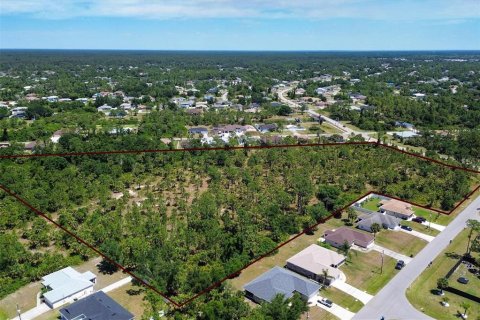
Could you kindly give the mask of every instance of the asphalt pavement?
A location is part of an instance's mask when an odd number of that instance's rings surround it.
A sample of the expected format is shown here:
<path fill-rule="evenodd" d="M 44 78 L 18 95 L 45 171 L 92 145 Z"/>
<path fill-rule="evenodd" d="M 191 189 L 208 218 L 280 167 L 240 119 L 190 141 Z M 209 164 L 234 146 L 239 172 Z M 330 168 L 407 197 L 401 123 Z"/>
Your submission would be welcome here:
<path fill-rule="evenodd" d="M 427 267 L 429 263 L 435 259 L 466 226 L 466 221 L 470 219 L 475 219 L 480 220 L 480 216 L 477 208 L 480 208 L 480 197 L 478 197 L 468 206 L 433 240 L 408 264 L 371 300 L 357 313 L 353 319 L 381 319 L 382 315 L 386 320 L 390 319 L 394 319 L 398 320 L 403 319 L 407 320 L 428 319 L 433 319 L 414 308 L 407 299 L 405 295 L 407 289 L 422 272 Z"/>

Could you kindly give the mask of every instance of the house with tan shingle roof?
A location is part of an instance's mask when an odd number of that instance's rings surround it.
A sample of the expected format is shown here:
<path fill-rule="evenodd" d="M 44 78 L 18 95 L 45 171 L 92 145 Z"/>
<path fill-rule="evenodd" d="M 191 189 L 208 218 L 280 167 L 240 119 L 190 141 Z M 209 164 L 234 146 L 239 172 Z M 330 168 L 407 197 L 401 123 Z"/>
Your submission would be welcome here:
<path fill-rule="evenodd" d="M 306 277 L 321 283 L 329 285 L 334 281 L 340 278 L 341 272 L 338 267 L 345 262 L 346 257 L 336 252 L 314 244 L 313 244 L 290 258 L 287 261 L 286 267 L 291 270 L 296 272 Z"/>
<path fill-rule="evenodd" d="M 383 200 L 379 203 L 381 204 L 380 208 L 380 212 L 388 214 L 405 220 L 411 218 L 414 214 L 414 212 L 411 205 L 405 202 L 400 201 L 395 199 L 391 199 L 389 200 Z"/>
<path fill-rule="evenodd" d="M 345 227 L 342 227 L 335 230 L 327 230 L 324 236 L 325 242 L 337 248 L 341 248 L 346 242 L 349 247 L 355 245 L 364 248 L 369 248 L 373 246 L 374 242 L 374 235 L 369 234 Z"/>

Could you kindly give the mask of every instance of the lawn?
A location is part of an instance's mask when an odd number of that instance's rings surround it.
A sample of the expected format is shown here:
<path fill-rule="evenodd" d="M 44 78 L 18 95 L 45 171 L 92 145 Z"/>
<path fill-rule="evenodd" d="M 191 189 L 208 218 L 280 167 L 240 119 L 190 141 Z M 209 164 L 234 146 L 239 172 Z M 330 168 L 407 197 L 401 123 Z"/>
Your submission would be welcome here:
<path fill-rule="evenodd" d="M 381 199 L 374 197 L 371 198 L 367 200 L 362 203 L 362 207 L 368 210 L 376 212 L 378 209 Z"/>
<path fill-rule="evenodd" d="M 377 293 L 385 284 L 392 279 L 396 272 L 395 268 L 396 260 L 388 256 L 384 256 L 383 272 L 381 272 L 381 263 L 382 259 L 380 253 L 376 251 L 371 251 L 367 253 L 351 250 L 350 257 L 348 262 L 340 267 L 340 268 L 345 274 L 347 278 L 347 283 L 361 290 L 363 290 L 373 295 Z"/>
<path fill-rule="evenodd" d="M 448 308 L 441 306 L 442 297 L 432 294 L 432 290 L 436 289 L 437 279 L 444 277 L 456 262 L 455 254 L 463 254 L 466 248 L 468 232 L 470 231 L 466 229 L 459 234 L 453 241 L 433 262 L 432 266 L 424 270 L 422 274 L 417 278 L 407 291 L 407 297 L 412 304 L 419 310 L 421 310 L 431 317 L 439 319 L 458 319 L 457 315 L 457 311 L 463 311 L 460 307 L 460 303 L 467 301 L 471 306 L 468 315 L 470 319 L 477 319 L 480 315 L 480 304 L 468 300 L 452 293 L 445 292 L 445 295 L 449 300 L 450 307 Z M 450 284 L 456 286 L 455 282 L 458 276 L 454 274 L 450 279 Z M 471 280 L 472 276 L 467 277 Z"/>
<path fill-rule="evenodd" d="M 311 306 L 309 312 L 305 313 L 301 316 L 301 320 L 338 320 L 339 318 L 327 311 L 317 306 Z"/>
<path fill-rule="evenodd" d="M 413 230 L 432 236 L 436 236 L 441 232 L 437 230 L 432 228 L 429 228 L 428 225 L 424 225 L 416 222 L 410 221 L 402 221 L 401 224 L 410 226 Z"/>
<path fill-rule="evenodd" d="M 143 300 L 145 293 L 145 289 L 142 287 L 135 286 L 131 284 L 128 284 L 112 291 L 107 293 L 107 294 L 135 316 L 135 319 L 141 319 L 142 314 L 144 313 L 145 307 Z"/>
<path fill-rule="evenodd" d="M 415 255 L 425 247 L 427 243 L 427 241 L 400 231 L 383 230 L 376 235 L 375 243 L 386 248 L 402 254 L 408 256 Z"/>
<path fill-rule="evenodd" d="M 414 206 L 412 208 L 415 213 L 416 217 L 417 216 L 423 217 L 429 221 L 442 225 L 448 225 L 451 220 L 453 220 L 454 217 L 450 215 L 441 214 L 422 208 Z"/>
<path fill-rule="evenodd" d="M 461 264 L 457 269 L 452 275 L 449 282 L 450 286 L 476 296 L 480 296 L 480 279 L 476 276 L 469 272 L 465 264 Z M 469 284 L 461 284 L 456 280 L 460 277 L 464 277 L 469 280 Z"/>
<path fill-rule="evenodd" d="M 286 260 L 307 247 L 312 244 L 317 243 L 319 238 L 323 235 L 326 230 L 337 228 L 344 225 L 341 220 L 332 218 L 324 224 L 320 224 L 313 235 L 308 235 L 304 234 L 279 249 L 277 253 L 264 258 L 242 271 L 239 276 L 231 280 L 229 280 L 234 288 L 238 290 L 243 290 L 243 286 L 270 269 L 275 266 L 283 267 L 286 263 Z"/>
<path fill-rule="evenodd" d="M 320 296 L 327 298 L 332 301 L 336 304 L 352 312 L 356 313 L 364 306 L 362 302 L 336 288 L 332 287 L 327 288 L 323 289 L 319 292 Z"/>

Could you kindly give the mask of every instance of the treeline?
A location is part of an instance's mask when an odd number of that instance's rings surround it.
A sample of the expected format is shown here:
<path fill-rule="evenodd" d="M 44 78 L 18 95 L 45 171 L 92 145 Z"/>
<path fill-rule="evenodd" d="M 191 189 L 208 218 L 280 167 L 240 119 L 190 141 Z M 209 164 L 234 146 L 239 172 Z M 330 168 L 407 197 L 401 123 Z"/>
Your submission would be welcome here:
<path fill-rule="evenodd" d="M 468 192 L 471 181 L 468 174 L 443 168 L 417 159 L 372 146 L 343 146 L 332 148 L 310 148 L 193 152 L 52 157 L 11 160 L 4 159 L 0 164 L 0 183 L 15 191 L 35 207 L 48 214 L 64 227 L 71 230 L 175 299 L 182 300 L 206 288 L 212 283 L 241 268 L 251 260 L 271 250 L 279 243 L 366 192 L 367 185 L 381 192 L 448 210 Z M 86 259 L 92 254 L 86 248 L 81 249 L 71 237 L 63 233 L 41 236 L 42 225 L 34 218 L 34 214 L 8 200 L 8 196 L 2 193 L 1 230 L 13 239 L 24 237 L 25 244 L 10 241 L 5 244 L 14 248 L 19 245 L 26 247 L 18 261 L 27 261 L 27 249 L 63 252 Z M 86 142 L 73 136 L 59 142 L 63 151 L 115 150 L 150 146 L 137 136 L 131 135 L 108 143 L 98 140 Z M 34 279 L 39 272 L 17 274 L 14 267 L 2 269 L 2 277 L 15 281 L 19 276 Z M 26 268 L 36 269 L 35 265 L 21 263 Z M 116 194 L 121 197 L 117 200 L 112 196 Z"/>

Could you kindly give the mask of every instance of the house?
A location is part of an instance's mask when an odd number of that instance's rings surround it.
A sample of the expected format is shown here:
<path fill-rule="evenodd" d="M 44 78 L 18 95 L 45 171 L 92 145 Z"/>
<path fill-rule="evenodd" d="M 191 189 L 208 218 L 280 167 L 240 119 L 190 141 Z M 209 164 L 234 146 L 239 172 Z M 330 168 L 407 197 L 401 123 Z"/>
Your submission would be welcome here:
<path fill-rule="evenodd" d="M 67 307 L 63 308 L 59 310 L 60 314 L 62 320 L 133 320 L 134 318 L 133 314 L 128 311 L 102 291 L 99 291 L 87 297 L 75 302 Z"/>
<path fill-rule="evenodd" d="M 212 130 L 212 132 L 219 135 L 224 134 L 236 133 L 237 134 L 243 134 L 246 130 L 244 126 L 238 125 L 226 125 L 222 126 L 214 127 Z"/>
<path fill-rule="evenodd" d="M 46 304 L 52 308 L 56 308 L 60 306 L 85 296 L 92 294 L 94 290 L 93 287 L 96 281 L 96 275 L 89 271 L 82 273 L 77 272 L 76 270 L 70 267 L 65 268 L 45 276 L 42 279 L 42 284 L 48 291 L 42 294 Z"/>
<path fill-rule="evenodd" d="M 419 99 L 423 99 L 427 96 L 423 93 L 414 93 L 413 96 L 414 98 Z"/>
<path fill-rule="evenodd" d="M 264 273 L 249 283 L 244 286 L 246 296 L 253 301 L 258 303 L 267 302 L 271 302 L 274 297 L 278 294 L 282 294 L 286 298 L 292 297 L 295 292 L 299 293 L 305 300 L 311 300 L 316 296 L 320 288 L 319 284 L 311 280 L 305 278 L 293 272 L 283 268 L 276 266 L 275 267 Z"/>
<path fill-rule="evenodd" d="M 265 124 L 259 125 L 257 126 L 257 130 L 262 133 L 265 133 L 277 130 L 278 129 L 278 125 L 274 123 L 272 124 Z"/>
<path fill-rule="evenodd" d="M 113 108 L 110 106 L 106 104 L 103 105 L 97 108 L 97 111 L 102 112 L 106 114 L 109 114 Z"/>
<path fill-rule="evenodd" d="M 337 269 L 341 264 L 345 262 L 345 256 L 337 253 L 336 252 L 314 244 L 313 244 L 308 247 L 287 260 L 286 268 L 287 268 L 304 276 L 315 281 L 330 285 L 334 281 L 340 278 L 341 272 Z"/>
<path fill-rule="evenodd" d="M 411 218 L 414 214 L 414 212 L 411 205 L 407 203 L 395 199 L 392 199 L 388 200 L 383 200 L 379 203 L 381 204 L 380 208 L 380 212 L 403 219 L 407 219 Z"/>
<path fill-rule="evenodd" d="M 301 96 L 305 94 L 306 90 L 302 88 L 299 88 L 295 90 L 295 95 L 297 96 Z"/>
<path fill-rule="evenodd" d="M 356 227 L 365 231 L 372 232 L 371 228 L 372 224 L 376 223 L 385 229 L 389 229 L 393 230 L 399 227 L 400 219 L 390 215 L 384 213 L 378 212 L 374 212 L 367 214 L 365 214 L 359 217 L 359 222 Z"/>
<path fill-rule="evenodd" d="M 188 112 L 186 113 L 193 116 L 197 116 L 202 114 L 203 113 L 203 109 L 199 108 L 195 108 L 193 109 L 189 109 L 185 112 Z"/>
<path fill-rule="evenodd" d="M 270 102 L 270 105 L 273 107 L 279 107 L 283 104 L 282 103 L 273 101 L 274 102 Z"/>
<path fill-rule="evenodd" d="M 26 116 L 26 112 L 28 108 L 26 107 L 15 107 L 10 110 L 11 112 L 11 117 L 22 118 Z"/>
<path fill-rule="evenodd" d="M 54 132 L 54 133 L 50 139 L 53 143 L 58 143 L 59 139 L 66 133 L 62 130 L 58 130 Z"/>
<path fill-rule="evenodd" d="M 199 134 L 203 135 L 208 134 L 208 129 L 203 127 L 193 127 L 188 130 L 189 134 Z"/>
<path fill-rule="evenodd" d="M 406 122 L 399 121 L 395 121 L 395 126 L 400 127 L 406 128 L 409 129 L 413 129 L 414 127 L 414 125 L 410 123 Z"/>
<path fill-rule="evenodd" d="M 342 227 L 335 230 L 327 230 L 324 236 L 325 242 L 337 248 L 341 248 L 346 242 L 350 246 L 355 245 L 364 248 L 368 248 L 372 247 L 374 243 L 374 239 L 373 235 L 365 233 L 352 229 L 346 227 Z"/>

